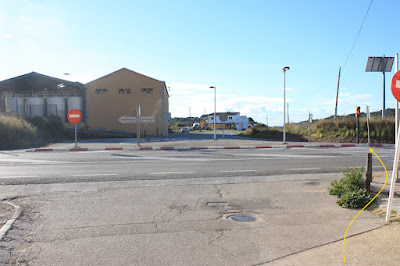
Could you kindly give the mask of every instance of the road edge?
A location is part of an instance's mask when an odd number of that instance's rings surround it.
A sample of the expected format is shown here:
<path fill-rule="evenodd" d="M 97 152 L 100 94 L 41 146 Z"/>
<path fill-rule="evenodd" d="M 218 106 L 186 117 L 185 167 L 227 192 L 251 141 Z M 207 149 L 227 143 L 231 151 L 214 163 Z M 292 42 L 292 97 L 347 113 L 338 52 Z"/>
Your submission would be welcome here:
<path fill-rule="evenodd" d="M 5 236 L 12 226 L 15 221 L 20 217 L 22 213 L 22 209 L 21 207 L 17 205 L 7 201 L 2 201 L 5 203 L 11 206 L 15 209 L 15 211 L 13 215 L 7 222 L 7 223 L 2 226 L 0 230 L 0 240 L 1 242 L 4 236 Z"/>

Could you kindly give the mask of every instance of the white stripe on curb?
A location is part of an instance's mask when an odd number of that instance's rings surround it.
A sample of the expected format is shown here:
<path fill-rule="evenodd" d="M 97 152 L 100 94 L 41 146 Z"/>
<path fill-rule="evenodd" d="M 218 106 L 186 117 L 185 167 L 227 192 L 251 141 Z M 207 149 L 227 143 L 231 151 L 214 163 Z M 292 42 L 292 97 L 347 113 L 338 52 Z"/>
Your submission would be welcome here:
<path fill-rule="evenodd" d="M 59 148 L 47 148 L 29 149 L 25 151 L 30 152 L 35 152 L 66 151 L 102 151 L 125 150 L 131 151 L 146 150 L 191 150 L 214 149 L 262 149 L 285 148 L 335 148 L 358 147 L 394 147 L 394 144 L 370 144 L 372 145 L 364 144 L 331 144 L 311 145 L 307 145 L 290 144 L 286 145 L 277 145 L 255 146 L 155 146 L 133 147 L 120 147 L 116 148 L 112 147 L 98 148 L 73 148 L 67 149 Z"/>
<path fill-rule="evenodd" d="M 19 218 L 22 213 L 22 211 L 21 207 L 10 202 L 4 201 L 3 202 L 10 205 L 15 209 L 15 213 L 14 214 L 0 230 L 0 241 L 2 240 L 5 235 L 11 227 L 15 221 Z"/>

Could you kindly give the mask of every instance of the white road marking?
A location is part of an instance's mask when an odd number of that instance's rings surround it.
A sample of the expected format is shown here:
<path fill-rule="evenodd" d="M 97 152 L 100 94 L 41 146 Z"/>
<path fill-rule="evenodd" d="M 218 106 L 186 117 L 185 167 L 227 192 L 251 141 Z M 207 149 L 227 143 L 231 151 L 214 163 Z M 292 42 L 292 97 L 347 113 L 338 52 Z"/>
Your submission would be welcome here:
<path fill-rule="evenodd" d="M 0 162 L 18 163 L 24 163 L 41 164 L 63 164 L 68 163 L 70 162 L 61 161 L 57 161 L 43 160 L 25 159 L 0 159 Z"/>
<path fill-rule="evenodd" d="M 224 173 L 239 172 L 255 172 L 258 170 L 227 170 L 225 171 L 220 171 L 218 172 Z"/>
<path fill-rule="evenodd" d="M 197 172 L 193 172 L 191 171 L 189 172 L 158 172 L 148 173 L 151 175 L 161 175 L 176 174 L 193 174 Z"/>
<path fill-rule="evenodd" d="M 285 169 L 288 171 L 294 171 L 309 170 L 320 170 L 322 169 L 318 167 L 316 168 L 295 168 Z"/>
<path fill-rule="evenodd" d="M 300 155 L 292 154 L 294 155 L 280 154 L 234 154 L 232 155 L 241 156 L 245 156 L 264 157 L 273 157 L 292 158 L 297 158 L 301 159 L 306 158 L 335 158 L 339 156 L 329 155 Z"/>
<path fill-rule="evenodd" d="M 70 177 L 81 177 L 96 176 L 117 176 L 117 174 L 81 174 L 79 175 L 70 175 Z"/>
<path fill-rule="evenodd" d="M 1 178 L 3 179 L 8 178 L 31 178 L 40 177 L 38 176 L 32 176 L 26 175 L 28 176 L 6 176 L 0 177 Z"/>

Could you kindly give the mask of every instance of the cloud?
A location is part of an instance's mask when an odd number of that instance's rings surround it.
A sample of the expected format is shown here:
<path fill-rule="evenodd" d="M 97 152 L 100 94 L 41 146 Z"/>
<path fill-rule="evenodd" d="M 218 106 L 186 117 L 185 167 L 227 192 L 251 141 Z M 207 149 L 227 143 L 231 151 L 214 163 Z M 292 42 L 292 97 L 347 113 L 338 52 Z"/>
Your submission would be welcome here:
<path fill-rule="evenodd" d="M 10 34 L 2 34 L 4 35 L 0 35 L 1 38 L 11 38 L 14 36 Z"/>

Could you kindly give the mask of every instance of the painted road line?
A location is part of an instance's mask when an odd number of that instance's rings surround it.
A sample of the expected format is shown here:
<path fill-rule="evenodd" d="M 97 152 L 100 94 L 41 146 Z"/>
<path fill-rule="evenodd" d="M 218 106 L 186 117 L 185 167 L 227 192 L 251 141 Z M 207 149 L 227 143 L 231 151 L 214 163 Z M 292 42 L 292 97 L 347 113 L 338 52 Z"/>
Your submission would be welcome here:
<path fill-rule="evenodd" d="M 36 178 L 40 176 L 34 175 L 27 175 L 25 176 L 4 176 L 0 177 L 1 179 L 14 178 Z"/>
<path fill-rule="evenodd" d="M 220 171 L 218 172 L 225 173 L 229 173 L 234 172 L 232 173 L 239 172 L 255 172 L 258 170 L 228 170 L 224 171 Z"/>
<path fill-rule="evenodd" d="M 319 158 L 336 158 L 340 156 L 330 155 L 305 155 L 287 154 L 248 154 L 242 153 L 244 154 L 234 154 L 232 155 L 239 156 L 244 156 L 263 157 L 268 157 L 273 158 L 275 157 L 280 158 L 278 157 L 285 158 L 304 159 L 304 158 L 309 159 L 314 158 L 318 159 Z"/>
<path fill-rule="evenodd" d="M 193 172 L 191 171 L 189 172 L 158 172 L 148 173 L 151 175 L 161 175 L 176 174 L 193 174 L 197 172 Z"/>
<path fill-rule="evenodd" d="M 117 174 L 81 174 L 79 175 L 70 175 L 70 177 L 82 177 L 97 176 L 117 176 Z"/>
<path fill-rule="evenodd" d="M 323 168 L 318 167 L 316 168 L 295 168 L 285 169 L 288 171 L 299 171 L 314 170 L 320 170 Z"/>

